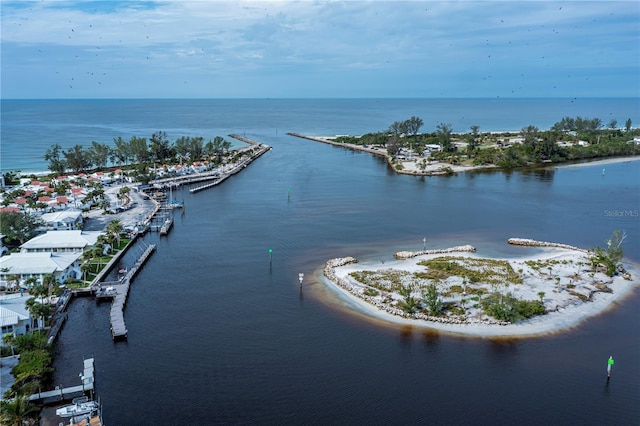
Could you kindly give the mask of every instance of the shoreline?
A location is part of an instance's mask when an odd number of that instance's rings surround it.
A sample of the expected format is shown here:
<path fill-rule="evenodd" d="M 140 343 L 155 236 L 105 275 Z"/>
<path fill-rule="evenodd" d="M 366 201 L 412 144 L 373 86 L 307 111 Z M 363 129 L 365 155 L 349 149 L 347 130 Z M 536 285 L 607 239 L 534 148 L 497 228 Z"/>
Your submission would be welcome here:
<path fill-rule="evenodd" d="M 346 312 L 389 326 L 412 326 L 467 338 L 529 338 L 566 332 L 615 307 L 617 302 L 621 301 L 638 289 L 640 268 L 637 264 L 624 261 L 624 266 L 631 277 L 629 281 L 620 276 L 614 276 L 599 290 L 595 290 L 586 297 L 568 299 L 569 294 L 578 295 L 578 291 L 591 285 L 575 281 L 576 289 L 565 290 L 556 292 L 554 281 L 531 277 L 521 285 L 514 286 L 514 293 L 522 293 L 524 299 L 533 299 L 536 290 L 545 289 L 548 293 L 544 303 L 547 313 L 511 323 L 480 315 L 466 322 L 450 317 L 432 317 L 419 313 L 415 315 L 406 314 L 395 306 L 383 305 L 379 300 L 372 302 L 372 297 L 363 296 L 363 286 L 350 276 L 351 272 L 396 270 L 411 273 L 426 269 L 416 264 L 420 261 L 438 258 L 452 254 L 473 259 L 505 260 L 512 264 L 522 265 L 526 262 L 550 262 L 559 265 L 560 271 L 569 273 L 565 264 L 579 260 L 586 253 L 581 249 L 559 244 L 557 245 L 536 245 L 535 249 L 543 249 L 542 253 L 502 258 L 480 258 L 465 246 L 447 249 L 413 253 L 409 256 L 396 256 L 396 260 L 382 264 L 372 261 L 360 263 L 352 257 L 333 259 L 327 261 L 318 279 L 342 301 L 347 303 Z M 592 276 L 591 280 L 603 278 Z M 533 285 L 535 290 L 527 289 Z"/>
<path fill-rule="evenodd" d="M 316 142 L 325 143 L 334 146 L 372 154 L 385 158 L 388 164 L 396 173 L 400 174 L 418 176 L 434 176 L 447 175 L 470 171 L 503 170 L 507 170 L 492 164 L 475 166 L 471 165 L 456 165 L 444 162 L 434 161 L 425 166 L 423 170 L 419 170 L 415 161 L 410 160 L 400 161 L 397 163 L 402 165 L 402 169 L 398 170 L 394 165 L 392 158 L 387 154 L 386 150 L 369 148 L 365 148 L 359 145 L 337 142 L 333 140 L 338 136 L 311 136 L 290 132 L 287 135 Z M 546 163 L 523 167 L 514 168 L 509 170 L 520 170 L 530 167 L 553 167 L 557 168 L 566 167 L 574 167 L 600 165 L 632 161 L 640 161 L 640 154 L 635 156 L 619 157 L 610 157 L 587 160 L 583 160 L 576 162 Z M 419 157 L 425 161 L 427 157 Z"/>
<path fill-rule="evenodd" d="M 385 158 L 396 173 L 417 176 L 434 176 L 447 174 L 438 171 L 439 168 L 448 167 L 455 173 L 480 170 L 507 170 L 494 165 L 467 166 L 465 165 L 454 165 L 449 163 L 437 162 L 429 165 L 425 172 L 411 169 L 398 170 L 394 168 L 388 155 L 384 152 L 366 148 L 352 144 L 339 143 L 332 141 L 338 136 L 310 136 L 289 132 L 288 135 L 317 142 L 326 143 L 331 145 L 368 153 Z M 558 168 L 581 167 L 640 161 L 640 154 L 635 156 L 619 157 L 609 157 L 558 163 L 549 163 L 539 164 L 531 166 L 545 168 L 549 167 Z M 8 169 L 7 172 L 20 172 L 20 176 L 25 177 L 33 175 L 37 177 L 45 177 L 51 175 L 52 171 L 25 171 Z M 228 135 L 245 143 L 246 142 L 236 135 Z M 521 170 L 527 167 L 518 167 L 510 170 Z M 408 164 L 413 162 L 405 161 L 401 164 Z M 496 132 L 497 134 L 510 132 Z M 119 166 L 110 166 L 110 168 L 115 168 Z"/>

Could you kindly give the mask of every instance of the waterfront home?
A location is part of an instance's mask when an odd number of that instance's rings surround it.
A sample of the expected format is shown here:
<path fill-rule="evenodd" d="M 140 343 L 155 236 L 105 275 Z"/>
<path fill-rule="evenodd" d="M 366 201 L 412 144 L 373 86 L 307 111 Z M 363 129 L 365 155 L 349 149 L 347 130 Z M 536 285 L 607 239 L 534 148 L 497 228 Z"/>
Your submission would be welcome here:
<path fill-rule="evenodd" d="M 28 334 L 32 329 L 37 329 L 42 322 L 42 318 L 32 318 L 26 304 L 30 297 L 25 297 L 20 293 L 14 293 L 16 294 L 0 295 L 0 323 L 2 336 L 8 333 L 13 333 L 15 336 Z M 5 344 L 0 338 L 0 346 Z"/>
<path fill-rule="evenodd" d="M 20 246 L 22 253 L 47 252 L 61 253 L 68 252 L 74 253 L 79 252 L 81 253 L 95 246 L 100 235 L 104 235 L 104 232 L 98 231 L 67 230 L 63 231 L 48 231 L 44 234 L 39 235 L 26 242 Z"/>
<path fill-rule="evenodd" d="M 42 283 L 45 275 L 53 275 L 56 281 L 60 284 L 64 284 L 68 278 L 75 279 L 80 279 L 82 276 L 79 260 L 83 252 L 67 253 L 37 252 L 29 253 L 24 253 L 13 253 L 7 256 L 0 257 L 0 287 L 11 289 L 19 286 L 23 288 L 27 288 L 26 280 L 30 278 L 36 278 L 37 283 Z"/>
<path fill-rule="evenodd" d="M 47 228 L 51 228 L 55 230 L 77 230 L 82 228 L 83 222 L 82 212 L 78 210 L 69 209 L 51 213 L 44 213 L 41 217 Z"/>

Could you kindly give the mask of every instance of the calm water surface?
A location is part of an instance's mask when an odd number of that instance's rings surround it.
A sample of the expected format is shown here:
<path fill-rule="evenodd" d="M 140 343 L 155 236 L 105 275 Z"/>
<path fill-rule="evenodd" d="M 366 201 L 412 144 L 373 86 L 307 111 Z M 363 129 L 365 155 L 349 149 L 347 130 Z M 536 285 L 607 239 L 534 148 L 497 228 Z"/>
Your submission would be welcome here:
<path fill-rule="evenodd" d="M 121 137 L 128 141 L 133 136 L 149 138 L 154 132 L 165 131 L 171 141 L 182 136 L 201 136 L 207 141 L 216 137 L 236 133 L 259 136 L 258 140 L 277 133 L 296 132 L 312 135 L 360 134 L 385 130 L 391 123 L 417 116 L 424 120 L 424 132 L 434 132 L 438 123 L 451 123 L 455 132 L 468 132 L 471 125 L 478 125 L 482 131 L 517 131 L 531 124 L 546 130 L 564 116 L 598 118 L 606 125 L 615 118 L 621 127 L 629 117 L 635 127 L 640 123 L 640 98 L 542 98 L 538 99 L 152 99 L 21 100 L 0 100 L 1 111 L 0 118 L 0 171 L 40 172 L 48 169 L 43 156 L 52 145 L 58 144 L 65 150 L 76 145 L 90 147 L 92 141 L 112 145 L 114 138 Z M 238 141 L 229 139 L 236 147 Z"/>
<path fill-rule="evenodd" d="M 218 188 L 192 195 L 182 190 L 186 207 L 168 238 L 148 235 L 145 241 L 158 243 L 158 249 L 133 284 L 125 313 L 129 341 L 113 343 L 109 331 L 109 305 L 82 298 L 75 301 L 56 347 L 55 384 L 76 384 L 83 357 L 95 356 L 97 372 L 97 392 L 103 402 L 106 425 L 267 424 L 636 424 L 640 418 L 640 338 L 639 291 L 611 310 L 566 333 L 524 340 L 458 338 L 419 328 L 381 325 L 348 312 L 348 303 L 337 300 L 317 278 L 318 270 L 328 258 L 352 255 L 362 260 L 389 259 L 397 249 L 420 250 L 424 236 L 432 248 L 471 243 L 484 255 L 525 253 L 523 248 L 510 247 L 504 242 L 511 236 L 563 242 L 584 247 L 602 245 L 614 229 L 625 229 L 629 235 L 625 247 L 629 259 L 640 262 L 640 225 L 637 217 L 607 215 L 606 210 L 640 210 L 640 162 L 609 164 L 603 179 L 600 166 L 555 168 L 508 173 L 501 172 L 462 174 L 451 177 L 424 178 L 395 175 L 383 162 L 371 156 L 273 133 L 259 138 L 274 149 Z M 606 361 L 610 354 L 616 359 L 612 380 L 606 383 Z M 305 273 L 304 288 L 298 286 L 299 272 Z M 273 248 L 273 262 L 270 268 L 268 250 Z"/>

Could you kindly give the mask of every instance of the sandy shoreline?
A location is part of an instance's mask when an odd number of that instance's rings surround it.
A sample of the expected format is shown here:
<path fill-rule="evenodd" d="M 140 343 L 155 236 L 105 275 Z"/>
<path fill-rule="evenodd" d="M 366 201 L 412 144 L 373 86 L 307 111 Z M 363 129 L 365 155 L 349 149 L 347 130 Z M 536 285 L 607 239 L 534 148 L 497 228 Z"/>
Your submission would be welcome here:
<path fill-rule="evenodd" d="M 619 157 L 602 159 L 584 162 L 579 163 L 561 164 L 553 165 L 556 167 L 564 167 L 568 168 L 581 167 L 600 165 L 612 164 L 629 162 L 640 161 L 640 156 L 631 156 L 627 157 Z"/>
<path fill-rule="evenodd" d="M 568 292 L 566 274 L 572 273 L 570 264 L 574 265 L 584 259 L 585 252 L 567 249 L 546 247 L 542 249 L 542 253 L 518 257 L 502 258 L 518 268 L 524 268 L 524 275 L 530 275 L 528 281 L 511 288 L 523 298 L 529 300 L 536 299 L 537 291 L 545 291 L 544 304 L 549 312 L 543 315 L 533 317 L 516 323 L 504 325 L 498 321 L 485 317 L 466 323 L 457 323 L 435 322 L 430 320 L 409 318 L 390 313 L 393 309 L 383 309 L 366 301 L 358 289 L 352 288 L 358 282 L 348 275 L 352 272 L 365 271 L 398 270 L 412 273 L 426 270 L 424 266 L 416 265 L 419 261 L 441 257 L 445 254 L 429 254 L 384 263 L 376 262 L 351 263 L 333 268 L 335 275 L 334 279 L 327 278 L 326 273 L 319 279 L 335 294 L 348 304 L 351 312 L 391 325 L 409 325 L 426 329 L 431 329 L 450 334 L 471 337 L 497 337 L 524 338 L 566 331 L 616 306 L 616 302 L 629 295 L 638 287 L 640 268 L 632 263 L 624 262 L 624 267 L 632 276 L 632 280 L 626 280 L 619 276 L 608 279 L 606 285 L 612 292 L 595 291 L 591 293 L 589 299 L 581 300 L 572 296 L 583 287 L 590 287 L 589 282 L 605 278 L 597 275 L 589 276 L 584 271 L 582 280 L 573 279 Z M 561 276 L 563 291 L 553 290 L 560 287 L 560 281 L 541 279 L 526 269 L 526 261 L 555 263 L 553 274 Z M 474 253 L 460 252 L 454 256 L 476 258 L 484 258 Z M 540 272 L 544 277 L 546 270 Z"/>
<path fill-rule="evenodd" d="M 401 174 L 427 176 L 436 175 L 445 175 L 451 172 L 455 173 L 481 170 L 502 169 L 494 165 L 456 165 L 444 162 L 436 161 L 431 161 L 425 157 L 420 157 L 416 159 L 409 159 L 397 160 L 398 164 L 402 165 L 401 169 L 396 169 L 385 149 L 381 148 L 365 148 L 360 145 L 335 142 L 336 136 L 311 136 L 295 133 L 288 133 L 289 135 L 301 138 L 368 153 L 384 157 L 390 165 L 397 173 Z M 577 163 L 553 163 L 539 165 L 542 167 L 579 167 L 601 165 L 640 160 L 640 156 L 631 156 L 627 157 L 603 158 Z"/>

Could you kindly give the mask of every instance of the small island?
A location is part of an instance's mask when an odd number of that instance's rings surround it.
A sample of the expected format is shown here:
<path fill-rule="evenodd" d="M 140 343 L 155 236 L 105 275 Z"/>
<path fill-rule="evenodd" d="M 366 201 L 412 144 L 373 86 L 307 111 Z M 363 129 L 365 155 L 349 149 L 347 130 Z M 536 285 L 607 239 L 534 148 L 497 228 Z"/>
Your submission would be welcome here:
<path fill-rule="evenodd" d="M 616 231 L 607 242 L 607 249 L 586 250 L 563 244 L 513 238 L 508 240 L 509 244 L 536 247 L 537 254 L 515 258 L 496 259 L 477 256 L 474 247 L 468 245 L 436 250 L 395 253 L 396 261 L 359 264 L 354 257 L 332 259 L 325 263 L 324 275 L 331 286 L 350 299 L 359 311 L 391 323 L 420 326 L 456 334 L 485 337 L 495 336 L 524 337 L 555 332 L 575 326 L 584 320 L 604 311 L 615 301 L 626 295 L 638 284 L 637 273 L 621 263 L 623 234 Z"/>

